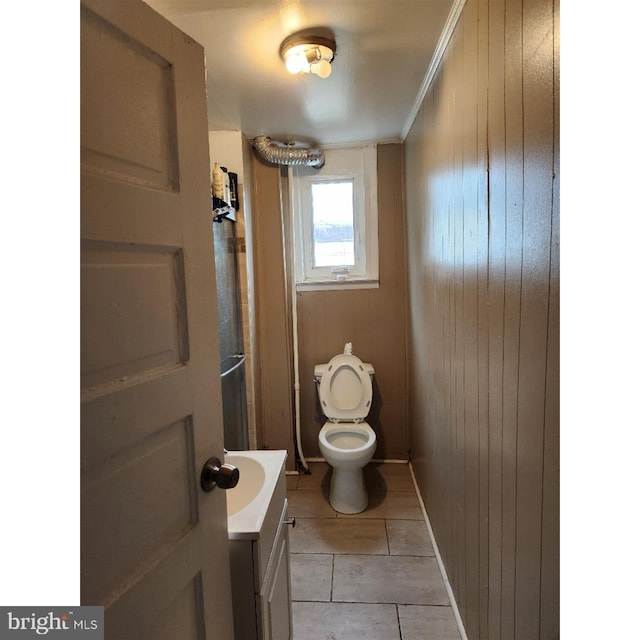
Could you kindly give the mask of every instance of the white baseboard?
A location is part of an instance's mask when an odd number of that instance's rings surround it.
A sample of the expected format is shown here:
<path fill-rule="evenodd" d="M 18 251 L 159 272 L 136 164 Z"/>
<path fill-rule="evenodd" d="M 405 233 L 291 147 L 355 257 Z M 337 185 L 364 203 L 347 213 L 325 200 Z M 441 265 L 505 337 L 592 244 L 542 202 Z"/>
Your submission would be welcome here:
<path fill-rule="evenodd" d="M 376 463 L 406 464 L 410 464 L 408 459 L 377 459 L 375 458 L 370 461 Z M 308 462 L 317 463 L 326 463 L 326 460 L 322 457 L 312 457 L 310 458 L 308 457 L 304 459 Z"/>

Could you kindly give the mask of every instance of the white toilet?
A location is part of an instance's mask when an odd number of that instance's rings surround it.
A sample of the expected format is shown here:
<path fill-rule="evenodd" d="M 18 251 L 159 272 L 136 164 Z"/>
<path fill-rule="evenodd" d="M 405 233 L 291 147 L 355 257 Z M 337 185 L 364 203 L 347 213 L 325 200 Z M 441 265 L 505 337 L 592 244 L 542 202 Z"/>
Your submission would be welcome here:
<path fill-rule="evenodd" d="M 330 492 L 330 503 L 336 511 L 346 514 L 354 514 L 364 511 L 369 503 L 363 475 L 363 468 L 372 459 L 376 446 L 376 434 L 365 420 L 369 413 L 373 392 L 372 388 L 373 366 L 363 362 L 352 354 L 352 344 L 347 342 L 343 354 L 336 355 L 327 363 L 314 366 L 314 378 L 318 384 L 318 392 L 323 412 L 327 419 L 319 434 L 319 444 L 323 457 L 333 468 Z"/>

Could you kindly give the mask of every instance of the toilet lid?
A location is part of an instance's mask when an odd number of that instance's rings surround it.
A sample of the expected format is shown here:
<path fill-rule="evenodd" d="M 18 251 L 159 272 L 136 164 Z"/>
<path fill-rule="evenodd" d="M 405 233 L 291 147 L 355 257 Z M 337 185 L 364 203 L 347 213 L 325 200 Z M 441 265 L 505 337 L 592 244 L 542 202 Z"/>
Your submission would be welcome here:
<path fill-rule="evenodd" d="M 372 396 L 372 386 L 370 374 L 360 359 L 353 355 L 347 354 L 341 354 L 333 357 L 329 362 L 321 379 L 319 389 L 319 396 L 325 416 L 331 420 L 358 422 L 364 420 L 370 411 Z"/>

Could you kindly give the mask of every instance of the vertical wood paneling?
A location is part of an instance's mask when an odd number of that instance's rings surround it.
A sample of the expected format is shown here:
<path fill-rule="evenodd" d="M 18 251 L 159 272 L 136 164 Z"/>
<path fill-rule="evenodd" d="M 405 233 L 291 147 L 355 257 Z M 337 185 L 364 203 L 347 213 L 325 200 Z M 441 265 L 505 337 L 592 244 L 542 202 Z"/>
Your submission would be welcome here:
<path fill-rule="evenodd" d="M 505 248 L 506 220 L 506 189 L 505 88 L 505 1 L 494 1 L 489 4 L 489 67 L 488 116 L 489 195 L 489 272 L 488 276 L 489 294 L 488 304 L 489 310 L 489 450 L 488 469 L 489 473 L 488 578 L 489 592 L 487 637 L 501 639 L 502 571 L 502 532 L 503 510 L 502 490 L 503 472 L 503 397 L 505 306 L 506 255 Z"/>
<path fill-rule="evenodd" d="M 443 152 L 446 159 L 442 162 L 447 171 L 446 192 L 447 226 L 447 249 L 445 261 L 447 272 L 447 305 L 445 315 L 448 328 L 446 335 L 448 342 L 444 345 L 443 354 L 447 362 L 448 375 L 443 384 L 448 401 L 444 419 L 448 418 L 452 427 L 448 431 L 449 448 L 445 451 L 450 480 L 447 489 L 442 490 L 443 494 L 440 499 L 444 506 L 440 508 L 443 524 L 443 535 L 455 540 L 454 534 L 457 530 L 456 501 L 450 498 L 457 495 L 458 477 L 457 470 L 454 464 L 457 442 L 457 432 L 455 428 L 455 419 L 456 401 L 455 394 L 456 370 L 455 359 L 456 282 L 455 278 L 456 224 L 455 196 L 457 186 L 455 182 L 455 159 L 456 137 L 455 102 L 447 99 Z M 448 86 L 453 85 L 454 79 L 450 73 L 442 84 L 442 90 L 445 95 L 452 93 Z"/>
<path fill-rule="evenodd" d="M 454 160 L 454 302 L 455 309 L 454 358 L 456 368 L 455 393 L 455 408 L 452 424 L 456 434 L 456 443 L 454 463 L 456 471 L 456 505 L 466 513 L 465 437 L 464 374 L 464 289 L 463 285 L 464 265 L 464 219 L 462 214 L 464 193 L 463 186 L 464 171 L 463 158 L 464 128 L 464 103 L 461 97 L 454 101 L 454 129 L 455 133 Z M 456 596 L 462 612 L 467 610 L 466 565 L 462 551 L 465 547 L 465 534 L 466 522 L 455 513 L 456 544 L 456 566 L 458 577 Z M 454 85 L 454 95 L 459 94 L 461 85 L 464 81 L 463 72 L 462 28 L 457 36 L 454 51 L 454 65 L 452 70 Z M 430 462 L 436 464 L 435 455 Z"/>
<path fill-rule="evenodd" d="M 560 258 L 559 231 L 560 221 L 559 184 L 560 172 L 558 147 L 559 139 L 559 0 L 554 0 L 554 58 L 553 73 L 554 95 L 554 169 L 552 199 L 551 242 L 549 290 L 548 351 L 546 391 L 544 442 L 544 459 L 542 529 L 540 609 L 540 640 L 554 640 L 557 636 L 557 621 L 559 617 L 559 549 L 560 545 L 558 526 L 560 506 L 559 487 L 559 442 L 560 438 L 558 417 L 560 408 L 559 387 L 559 349 L 560 345 L 559 288 L 559 266 Z"/>
<path fill-rule="evenodd" d="M 463 336 L 464 362 L 464 454 L 466 515 L 465 520 L 465 546 L 462 557 L 466 568 L 467 591 L 466 604 L 466 621 L 471 637 L 479 637 L 478 581 L 479 575 L 478 541 L 479 537 L 478 492 L 478 429 L 479 425 L 478 402 L 478 344 L 477 340 L 478 312 L 478 235 L 477 132 L 478 128 L 477 71 L 477 2 L 471 1 L 467 6 L 463 21 L 463 40 L 462 99 L 464 111 L 463 132 L 463 207 L 462 212 L 464 232 L 462 247 L 464 276 L 462 301 L 464 318 Z"/>
<path fill-rule="evenodd" d="M 436 77 L 405 144 L 409 302 L 409 418 L 414 466 L 469 639 L 473 640 L 558 638 L 558 259 L 558 203 L 557 50 L 553 0 L 468 0 Z"/>
<path fill-rule="evenodd" d="M 477 190 L 478 238 L 478 321 L 477 326 L 478 340 L 478 470 L 479 535 L 478 540 L 479 574 L 478 586 L 479 626 L 479 637 L 488 637 L 488 584 L 489 580 L 488 551 L 488 508 L 489 492 L 488 481 L 489 471 L 488 460 L 489 434 L 488 401 L 489 372 L 488 368 L 489 340 L 488 294 L 489 280 L 488 268 L 489 264 L 488 146 L 488 0 L 481 0 L 478 4 L 477 70 L 478 86 L 477 148 L 478 152 Z"/>
<path fill-rule="evenodd" d="M 380 287 L 376 289 L 301 292 L 298 296 L 298 326 L 300 350 L 301 404 L 301 432 L 305 457 L 319 456 L 318 434 L 326 419 L 319 408 L 316 388 L 312 381 L 314 366 L 327 361 L 342 350 L 346 342 L 352 342 L 355 354 L 375 367 L 373 404 L 367 420 L 377 434 L 376 458 L 407 458 L 409 448 L 407 419 L 406 352 L 406 292 L 407 288 L 403 188 L 403 157 L 401 145 L 378 145 L 378 196 Z"/>
<path fill-rule="evenodd" d="M 524 161 L 523 272 L 521 311 L 517 468 L 516 602 L 515 636 L 524 640 L 539 637 L 540 569 L 543 462 L 543 439 L 545 419 L 545 382 L 547 363 L 547 343 L 549 288 L 549 264 L 551 231 L 553 156 L 553 0 L 523 0 L 523 24 L 527 26 L 523 33 L 523 112 Z"/>
<path fill-rule="evenodd" d="M 380 284 L 378 289 L 307 292 L 297 293 L 298 334 L 300 377 L 301 440 L 305 457 L 319 456 L 318 434 L 325 420 L 319 406 L 313 375 L 314 365 L 327 361 L 342 350 L 346 342 L 352 342 L 355 354 L 375 366 L 374 399 L 368 421 L 376 432 L 378 440 L 376 458 L 407 458 L 409 447 L 407 416 L 406 355 L 406 308 L 407 290 L 403 185 L 404 180 L 402 147 L 397 144 L 378 146 L 378 197 Z M 256 233 L 256 297 L 262 377 L 261 388 L 261 446 L 289 449 L 288 465 L 293 466 L 294 427 L 291 340 L 289 326 L 290 304 L 283 247 L 286 240 L 281 217 L 280 179 L 277 168 L 268 166 L 254 158 L 254 202 Z"/>
<path fill-rule="evenodd" d="M 262 372 L 260 379 L 261 424 L 258 431 L 263 437 L 257 446 L 288 450 L 287 466 L 292 469 L 294 464 L 293 433 L 293 407 L 291 361 L 291 344 L 289 327 L 283 244 L 283 232 L 280 203 L 280 182 L 278 168 L 264 163 L 253 154 L 253 177 L 252 210 L 256 241 L 254 246 L 256 305 L 258 344 L 257 354 Z"/>
<path fill-rule="evenodd" d="M 523 153 L 522 130 L 522 5 L 518 2 L 506 2 L 505 23 L 505 125 L 506 147 L 506 176 L 505 189 L 507 204 L 507 213 L 505 223 L 505 258 L 506 262 L 504 320 L 503 407 L 503 474 L 502 495 L 503 513 L 502 522 L 503 530 L 501 631 L 503 640 L 513 639 L 515 630 L 516 486 L 516 463 L 519 383 L 518 376 L 521 299 L 522 263 Z"/>

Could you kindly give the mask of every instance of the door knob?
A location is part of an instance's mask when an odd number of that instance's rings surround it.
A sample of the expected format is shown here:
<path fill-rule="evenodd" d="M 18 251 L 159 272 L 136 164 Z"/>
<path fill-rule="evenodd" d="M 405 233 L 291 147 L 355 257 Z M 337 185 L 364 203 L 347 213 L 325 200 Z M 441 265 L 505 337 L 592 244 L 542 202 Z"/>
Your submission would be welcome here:
<path fill-rule="evenodd" d="M 240 474 L 238 468 L 230 464 L 222 464 L 219 458 L 215 457 L 210 457 L 203 467 L 201 475 L 201 487 L 206 492 L 210 492 L 217 486 L 223 489 L 227 489 L 234 488 L 238 483 Z"/>

